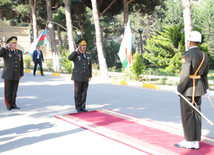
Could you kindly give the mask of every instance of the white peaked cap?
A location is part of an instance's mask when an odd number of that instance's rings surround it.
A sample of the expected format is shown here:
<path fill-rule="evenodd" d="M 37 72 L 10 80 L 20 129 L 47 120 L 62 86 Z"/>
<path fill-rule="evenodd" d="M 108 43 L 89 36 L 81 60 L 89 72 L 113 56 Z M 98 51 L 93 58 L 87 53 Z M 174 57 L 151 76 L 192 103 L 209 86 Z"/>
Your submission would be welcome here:
<path fill-rule="evenodd" d="M 193 31 L 189 33 L 189 36 L 187 40 L 194 42 L 197 42 L 201 43 L 201 41 L 202 37 L 200 32 L 197 31 Z"/>

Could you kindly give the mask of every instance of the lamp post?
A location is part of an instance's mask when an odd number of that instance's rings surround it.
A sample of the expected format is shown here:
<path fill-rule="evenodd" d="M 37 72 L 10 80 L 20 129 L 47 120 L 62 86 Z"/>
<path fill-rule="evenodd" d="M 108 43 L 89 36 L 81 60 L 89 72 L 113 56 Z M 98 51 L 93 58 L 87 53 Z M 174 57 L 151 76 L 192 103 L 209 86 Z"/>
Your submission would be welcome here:
<path fill-rule="evenodd" d="M 138 29 L 138 31 L 140 34 L 140 38 L 141 50 L 140 54 L 142 59 L 142 64 L 144 64 L 144 59 L 142 55 L 143 51 L 142 37 L 142 35 L 143 29 Z"/>
<path fill-rule="evenodd" d="M 55 24 L 61 27 L 65 30 L 66 30 L 67 33 L 68 29 L 64 27 L 60 24 L 52 21 L 49 21 L 48 27 L 51 28 L 54 26 L 52 25 Z M 82 35 L 81 29 L 80 31 L 77 27 L 73 26 L 72 27 L 76 29 L 77 29 L 77 35 Z M 52 24 L 52 23 L 53 23 L 53 24 Z"/>
<path fill-rule="evenodd" d="M 53 27 L 52 23 L 58 25 L 64 29 L 64 30 L 68 31 L 67 28 L 63 27 L 61 24 L 51 21 L 49 21 L 48 27 L 51 28 Z M 80 31 L 77 27 L 73 26 L 72 27 L 76 29 L 77 29 L 77 35 L 81 35 L 82 34 L 81 29 Z"/>

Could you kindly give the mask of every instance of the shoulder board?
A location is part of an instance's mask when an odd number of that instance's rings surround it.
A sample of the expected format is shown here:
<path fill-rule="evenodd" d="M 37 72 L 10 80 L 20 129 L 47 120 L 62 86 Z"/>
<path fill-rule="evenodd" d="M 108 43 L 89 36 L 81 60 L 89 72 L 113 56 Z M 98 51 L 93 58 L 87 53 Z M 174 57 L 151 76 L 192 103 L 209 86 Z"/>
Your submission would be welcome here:
<path fill-rule="evenodd" d="M 79 54 L 78 50 L 77 53 L 78 54 Z"/>
<path fill-rule="evenodd" d="M 182 57 L 181 62 L 183 63 L 187 62 L 186 61 L 185 55 L 182 55 Z"/>

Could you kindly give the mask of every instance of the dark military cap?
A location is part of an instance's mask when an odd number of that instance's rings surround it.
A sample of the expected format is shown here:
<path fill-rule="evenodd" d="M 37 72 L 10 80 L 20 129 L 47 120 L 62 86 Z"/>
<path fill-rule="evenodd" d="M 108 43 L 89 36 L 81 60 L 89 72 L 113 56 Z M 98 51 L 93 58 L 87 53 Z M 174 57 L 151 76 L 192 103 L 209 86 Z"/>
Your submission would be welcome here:
<path fill-rule="evenodd" d="M 83 38 L 79 39 L 80 40 L 76 43 L 79 45 L 87 45 L 87 39 Z"/>
<path fill-rule="evenodd" d="M 15 36 L 13 36 L 9 38 L 6 42 L 7 43 L 17 42 L 17 37 Z"/>

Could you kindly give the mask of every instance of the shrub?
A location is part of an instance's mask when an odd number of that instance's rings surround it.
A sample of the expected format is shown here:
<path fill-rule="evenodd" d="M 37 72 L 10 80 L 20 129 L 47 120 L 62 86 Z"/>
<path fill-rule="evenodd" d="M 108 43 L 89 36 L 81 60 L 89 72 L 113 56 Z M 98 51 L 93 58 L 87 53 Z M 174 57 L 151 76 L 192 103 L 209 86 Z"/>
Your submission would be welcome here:
<path fill-rule="evenodd" d="M 140 76 L 143 72 L 143 71 L 145 68 L 143 64 L 142 65 L 142 60 L 141 56 L 137 53 L 136 52 L 133 56 L 133 64 L 130 68 L 131 72 L 131 77 L 132 77 L 137 80 L 140 80 Z"/>
<path fill-rule="evenodd" d="M 32 61 L 32 56 L 28 55 L 24 56 L 24 62 L 25 68 L 33 68 Z"/>

